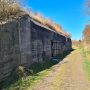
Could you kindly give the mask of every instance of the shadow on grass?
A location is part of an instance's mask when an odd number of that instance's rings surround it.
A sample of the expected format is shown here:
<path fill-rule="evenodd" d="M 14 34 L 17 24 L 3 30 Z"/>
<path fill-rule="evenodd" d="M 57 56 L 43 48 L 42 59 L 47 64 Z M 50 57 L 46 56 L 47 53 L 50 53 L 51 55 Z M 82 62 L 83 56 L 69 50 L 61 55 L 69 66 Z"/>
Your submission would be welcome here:
<path fill-rule="evenodd" d="M 71 51 L 64 52 L 64 53 L 52 58 L 51 60 L 44 60 L 43 63 L 34 63 L 29 69 L 33 71 L 33 74 L 35 74 L 43 70 L 48 69 L 57 64 L 61 61 L 68 55 L 73 51 L 76 49 L 72 49 Z M 52 59 L 58 59 L 56 61 Z"/>
<path fill-rule="evenodd" d="M 38 73 L 44 70 L 49 69 L 53 66 L 57 64 L 61 61 L 68 55 L 73 51 L 75 50 L 73 48 L 71 51 L 65 52 L 64 53 L 52 58 L 51 60 L 47 60 L 49 59 L 43 61 L 42 63 L 35 63 L 32 65 L 31 65 L 29 69 L 26 69 L 26 72 L 28 72 L 28 77 L 29 75 L 32 76 L 38 76 Z M 19 78 L 14 75 L 11 75 L 13 76 L 9 76 L 11 77 L 6 80 L 5 79 L 5 83 L 4 81 L 0 83 L 0 87 L 1 87 L 0 90 L 3 90 L 1 88 L 7 88 L 4 90 L 8 90 L 8 87 L 13 84 L 17 81 L 18 81 Z M 54 60 L 53 59 L 56 59 L 56 61 Z M 57 62 L 57 60 L 58 60 L 58 61 Z"/>

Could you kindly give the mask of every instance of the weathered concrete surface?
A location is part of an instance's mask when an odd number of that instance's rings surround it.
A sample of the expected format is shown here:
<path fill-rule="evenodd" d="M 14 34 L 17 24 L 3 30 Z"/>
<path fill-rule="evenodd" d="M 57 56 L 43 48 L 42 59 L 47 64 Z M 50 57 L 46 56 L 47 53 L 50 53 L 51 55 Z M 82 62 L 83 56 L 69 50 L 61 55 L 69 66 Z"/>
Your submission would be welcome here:
<path fill-rule="evenodd" d="M 19 65 L 23 65 L 27 67 L 29 67 L 32 63 L 37 62 L 41 62 L 46 59 L 50 59 L 53 56 L 55 56 L 59 54 L 65 52 L 63 51 L 70 50 L 71 48 L 71 41 L 70 37 L 67 37 L 63 35 L 59 34 L 53 30 L 42 25 L 31 19 L 29 15 L 23 15 L 16 20 L 10 21 L 6 23 L 0 25 L 0 81 L 4 79 L 6 77 L 10 75 L 12 70 Z"/>

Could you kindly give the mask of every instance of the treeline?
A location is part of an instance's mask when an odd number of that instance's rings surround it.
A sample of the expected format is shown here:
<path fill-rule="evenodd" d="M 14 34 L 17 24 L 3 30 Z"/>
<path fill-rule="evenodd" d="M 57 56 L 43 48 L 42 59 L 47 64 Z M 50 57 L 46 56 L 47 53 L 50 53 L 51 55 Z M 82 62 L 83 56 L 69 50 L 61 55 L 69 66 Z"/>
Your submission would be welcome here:
<path fill-rule="evenodd" d="M 72 40 L 72 43 L 73 47 L 77 47 L 81 45 L 82 41 L 83 40 Z"/>
<path fill-rule="evenodd" d="M 82 38 L 83 43 L 84 51 L 90 53 L 90 25 L 86 25 L 86 26 L 83 32 L 83 40 Z"/>
<path fill-rule="evenodd" d="M 90 44 L 90 25 L 87 25 L 84 30 L 83 33 L 83 39 L 84 43 L 89 44 Z"/>

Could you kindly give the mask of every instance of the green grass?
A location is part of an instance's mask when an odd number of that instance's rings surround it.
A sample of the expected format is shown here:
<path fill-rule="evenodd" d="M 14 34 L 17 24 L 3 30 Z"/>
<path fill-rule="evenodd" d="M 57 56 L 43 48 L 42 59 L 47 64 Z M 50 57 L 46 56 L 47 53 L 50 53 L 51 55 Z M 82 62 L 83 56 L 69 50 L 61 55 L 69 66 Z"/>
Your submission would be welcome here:
<path fill-rule="evenodd" d="M 49 71 L 52 70 L 51 66 L 54 66 L 52 65 L 56 64 L 50 61 L 49 60 L 47 64 L 47 61 L 46 61 L 42 63 L 36 63 L 32 65 L 29 69 L 30 70 L 34 71 L 30 74 L 30 72 L 28 72 L 29 75 L 26 77 L 18 78 L 20 79 L 16 80 L 17 81 L 11 84 L 7 84 L 4 88 L 6 90 L 26 90 L 29 86 L 31 88 L 37 84 L 37 82 L 38 82 L 44 78 L 44 77 L 48 75 Z"/>
<path fill-rule="evenodd" d="M 89 63 L 88 59 L 85 58 L 83 63 L 84 67 L 85 70 L 89 81 L 90 81 L 90 61 Z"/>
<path fill-rule="evenodd" d="M 42 79 L 47 75 L 48 75 L 48 74 L 50 70 L 51 69 L 47 69 L 45 70 L 40 72 L 32 76 L 27 76 L 26 78 L 24 77 L 19 79 L 13 84 L 12 84 L 6 88 L 4 89 L 7 90 L 25 90 L 29 87 L 32 88 L 36 83 L 37 85 L 37 81 L 38 82 Z"/>
<path fill-rule="evenodd" d="M 32 65 L 31 66 L 28 70 L 28 75 L 27 77 L 23 77 L 16 80 L 15 82 L 9 81 L 9 85 L 7 80 L 7 82 L 5 82 L 4 88 L 3 86 L 4 90 L 26 90 L 29 86 L 30 88 L 30 89 L 38 83 L 36 82 L 38 82 L 44 78 L 44 77 L 48 75 L 48 73 L 52 70 L 52 66 L 56 64 L 57 63 L 55 63 L 50 60 L 46 60 L 42 63 L 36 63 Z M 29 71 L 32 71 L 32 73 L 30 72 Z"/>
<path fill-rule="evenodd" d="M 84 59 L 83 63 L 83 67 L 85 71 L 86 75 L 87 76 L 89 81 L 90 81 L 90 63 L 87 57 L 86 52 L 85 53 L 83 48 L 80 49 L 82 55 Z"/>
<path fill-rule="evenodd" d="M 52 69 L 52 66 L 58 63 L 51 61 L 53 60 L 46 60 L 44 61 L 42 62 L 44 63 L 36 63 L 31 66 L 28 71 L 28 75 L 27 77 L 23 77 L 18 79 L 14 82 L 7 81 L 5 85 L 4 83 L 3 89 L 4 87 L 4 90 L 26 90 L 28 88 L 32 90 L 33 87 L 37 85 L 37 83 L 41 80 L 46 76 L 47 76 Z M 70 52 L 66 52 L 61 55 L 58 55 L 57 58 L 59 58 L 60 61 L 64 59 L 62 58 L 65 58 L 69 53 L 70 55 Z M 32 71 L 32 73 L 30 72 L 29 71 Z"/>

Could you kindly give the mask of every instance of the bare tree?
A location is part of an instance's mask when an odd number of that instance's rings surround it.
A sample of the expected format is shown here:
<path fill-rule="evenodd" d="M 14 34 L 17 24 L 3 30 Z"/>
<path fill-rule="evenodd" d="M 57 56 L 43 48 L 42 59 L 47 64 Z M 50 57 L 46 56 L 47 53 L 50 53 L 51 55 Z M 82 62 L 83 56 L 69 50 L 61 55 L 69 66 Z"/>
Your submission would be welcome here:
<path fill-rule="evenodd" d="M 86 15 L 90 16 L 90 0 L 85 0 L 85 5 L 84 3 L 85 9 L 85 11 Z"/>

